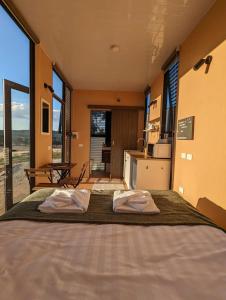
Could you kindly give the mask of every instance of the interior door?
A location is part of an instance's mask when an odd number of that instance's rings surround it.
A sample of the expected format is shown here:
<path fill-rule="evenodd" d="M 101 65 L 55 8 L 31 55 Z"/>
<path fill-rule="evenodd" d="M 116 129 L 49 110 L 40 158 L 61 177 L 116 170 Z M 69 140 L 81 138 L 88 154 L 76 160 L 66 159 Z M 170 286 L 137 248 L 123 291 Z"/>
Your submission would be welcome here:
<path fill-rule="evenodd" d="M 7 210 L 11 208 L 13 204 L 21 200 L 30 193 L 30 188 L 27 180 L 24 174 L 24 168 L 30 168 L 30 103 L 29 88 L 8 80 L 4 80 L 4 140 L 5 162 L 5 209 Z"/>
<path fill-rule="evenodd" d="M 138 110 L 126 110 L 128 109 L 121 110 L 117 109 L 112 111 L 111 135 L 112 139 L 111 146 L 111 177 L 118 178 L 123 178 L 123 168 L 124 154 L 124 150 L 132 150 L 137 148 L 137 141 L 138 119 Z"/>

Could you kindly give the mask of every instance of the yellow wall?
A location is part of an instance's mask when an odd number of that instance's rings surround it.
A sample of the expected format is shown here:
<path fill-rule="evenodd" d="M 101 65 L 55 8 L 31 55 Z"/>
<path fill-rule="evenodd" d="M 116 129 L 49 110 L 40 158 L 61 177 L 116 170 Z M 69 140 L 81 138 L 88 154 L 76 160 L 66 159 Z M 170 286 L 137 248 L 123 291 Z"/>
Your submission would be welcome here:
<path fill-rule="evenodd" d="M 37 168 L 44 164 L 52 161 L 52 112 L 51 114 L 52 108 L 52 95 L 49 90 L 44 88 L 44 83 L 46 82 L 52 86 L 52 63 L 48 57 L 43 51 L 40 46 L 41 45 L 36 45 L 35 48 L 35 164 Z M 41 98 L 43 98 L 50 103 L 50 134 L 48 135 L 41 134 Z"/>
<path fill-rule="evenodd" d="M 180 119 L 189 116 L 195 115 L 195 133 L 194 140 L 190 141 L 177 141 L 176 146 L 176 159 L 174 185 L 174 189 L 177 191 L 180 185 L 184 187 L 184 197 L 189 200 L 192 204 L 196 205 L 200 197 L 205 197 L 226 210 L 226 102 L 226 28 L 225 24 L 226 8 L 226 1 L 217 1 L 214 6 L 182 45 L 180 53 L 179 86 L 179 97 L 178 118 Z M 208 55 L 213 55 L 213 60 L 208 73 L 206 75 L 204 66 L 195 72 L 192 67 L 199 59 Z M 179 155 L 183 152 L 193 154 L 193 161 L 182 160 Z"/>
<path fill-rule="evenodd" d="M 144 94 L 135 92 L 122 92 L 100 91 L 92 91 L 78 90 L 72 92 L 72 131 L 75 131 L 79 133 L 79 139 L 72 139 L 72 162 L 76 162 L 77 166 L 73 170 L 73 175 L 77 176 L 80 171 L 82 163 L 89 159 L 90 145 L 90 111 L 87 107 L 87 105 L 96 105 L 137 106 L 144 106 Z M 139 114 L 139 124 L 140 131 L 139 135 L 142 135 L 143 125 L 143 116 L 144 112 L 142 110 Z M 117 102 L 118 97 L 122 101 Z M 83 147 L 79 147 L 79 143 L 83 145 Z"/>

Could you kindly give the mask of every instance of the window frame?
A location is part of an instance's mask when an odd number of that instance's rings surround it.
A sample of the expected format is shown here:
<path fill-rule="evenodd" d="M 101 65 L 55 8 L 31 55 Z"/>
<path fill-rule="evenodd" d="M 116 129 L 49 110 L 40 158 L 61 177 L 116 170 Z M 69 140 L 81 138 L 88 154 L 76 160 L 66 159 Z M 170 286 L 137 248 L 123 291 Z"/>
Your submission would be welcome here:
<path fill-rule="evenodd" d="M 177 52 L 171 59 L 167 65 L 164 70 L 163 93 L 163 98 L 161 110 L 161 136 L 163 139 L 165 134 L 168 134 L 168 138 L 171 138 L 173 144 L 173 139 L 175 138 L 176 126 L 177 113 L 178 101 L 178 96 L 179 76 L 179 53 Z M 177 83 L 176 106 L 171 106 L 170 104 L 169 111 L 170 109 L 170 114 L 173 118 L 172 127 L 170 131 L 166 133 L 167 123 L 166 125 L 167 109 L 167 103 L 169 87 L 169 80 L 168 76 L 170 68 L 173 64 L 178 64 Z"/>
<path fill-rule="evenodd" d="M 52 100 L 54 99 L 61 103 L 62 107 L 62 151 L 61 160 L 63 164 L 66 160 L 66 139 L 68 135 L 70 139 L 69 144 L 70 149 L 69 150 L 69 164 L 71 161 L 71 119 L 72 113 L 71 115 L 72 101 L 71 102 L 72 94 L 72 89 L 60 73 L 60 72 L 55 65 L 53 65 L 52 70 L 52 74 L 55 73 L 62 83 L 62 94 L 63 98 L 60 98 L 54 91 L 52 95 Z M 70 92 L 70 132 L 66 132 L 66 90 L 67 88 Z M 53 158 L 53 148 L 52 150 L 52 160 Z M 53 114 L 53 105 L 52 107 L 52 116 Z M 52 141 L 52 145 L 53 147 L 53 143 Z"/>
<path fill-rule="evenodd" d="M 52 125 L 53 123 L 53 99 L 59 102 L 62 106 L 62 121 L 61 119 L 62 125 L 62 146 L 61 161 L 62 163 L 65 162 L 65 83 L 64 81 L 53 65 L 52 72 L 52 74 L 56 74 L 62 82 L 62 94 L 63 98 L 61 98 L 54 92 L 53 91 L 52 98 Z M 53 158 L 53 134 L 52 136 L 52 160 Z M 52 134 L 53 132 L 53 127 L 52 129 Z"/>
<path fill-rule="evenodd" d="M 162 70 L 164 72 L 163 93 L 163 98 L 161 110 L 161 126 L 160 137 L 164 138 L 165 128 L 165 124 L 163 127 L 163 122 L 165 123 L 166 122 L 166 111 L 167 93 L 166 74 L 170 67 L 175 62 L 178 64 L 177 83 L 176 106 L 175 104 L 174 111 L 174 122 L 172 126 L 172 132 L 171 130 L 172 135 L 168 137 L 168 141 L 171 145 L 171 160 L 170 181 L 170 188 L 173 188 L 174 177 L 175 161 L 175 155 L 176 139 L 177 121 L 178 111 L 179 89 L 179 73 L 180 59 L 180 55 L 179 51 L 175 50 L 172 54 L 167 60 L 165 64 L 163 65 Z"/>
<path fill-rule="evenodd" d="M 9 7 L 2 1 L 0 1 L 0 7 L 2 7 L 6 12 L 9 16 L 28 39 L 29 41 L 29 88 L 30 104 L 30 108 L 29 112 L 30 116 L 30 166 L 31 168 L 35 168 L 35 162 L 36 158 L 35 145 L 36 144 L 35 135 L 36 128 L 35 123 L 35 68 L 36 70 L 35 61 L 35 40 L 25 31 L 24 27 L 13 11 L 11 11 Z M 35 181 L 33 177 L 30 184 L 30 193 L 32 193 L 32 190 L 35 184 Z"/>

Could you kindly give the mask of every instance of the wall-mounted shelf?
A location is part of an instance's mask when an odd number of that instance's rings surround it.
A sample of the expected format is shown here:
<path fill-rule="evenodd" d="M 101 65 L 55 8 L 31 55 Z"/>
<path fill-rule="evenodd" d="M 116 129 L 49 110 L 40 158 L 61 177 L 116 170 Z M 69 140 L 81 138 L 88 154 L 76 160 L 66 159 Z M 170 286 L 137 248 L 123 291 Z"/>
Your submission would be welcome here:
<path fill-rule="evenodd" d="M 156 118 L 152 120 L 149 121 L 149 123 L 155 123 L 160 121 L 160 117 Z"/>
<path fill-rule="evenodd" d="M 150 104 L 150 107 L 153 105 L 157 104 L 157 100 L 155 99 L 156 100 L 152 100 Z"/>

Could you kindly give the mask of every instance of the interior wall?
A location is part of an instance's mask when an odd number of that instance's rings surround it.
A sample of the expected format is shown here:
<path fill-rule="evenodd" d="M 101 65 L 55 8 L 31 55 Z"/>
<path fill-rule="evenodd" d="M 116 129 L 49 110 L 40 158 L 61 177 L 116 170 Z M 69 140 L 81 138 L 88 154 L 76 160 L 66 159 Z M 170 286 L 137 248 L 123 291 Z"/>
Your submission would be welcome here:
<path fill-rule="evenodd" d="M 226 29 L 225 25 L 226 5 L 226 1 L 218 0 L 215 4 L 198 25 L 182 44 L 180 48 L 178 112 L 178 120 L 190 116 L 195 116 L 194 136 L 194 140 L 176 140 L 176 150 L 174 180 L 174 190 L 178 192 L 180 186 L 184 188 L 184 192 L 183 197 L 220 225 L 226 228 L 226 186 L 225 182 L 226 166 L 226 123 L 226 107 L 225 103 L 226 95 L 226 86 L 225 82 L 226 74 Z M 151 109 L 150 119 L 160 116 L 162 95 L 163 91 L 163 74 L 162 72 L 151 85 L 152 93 L 152 100 L 157 99 L 156 107 Z M 207 55 L 212 55 L 213 59 L 208 74 L 205 74 L 205 66 L 203 66 L 197 71 L 193 71 L 194 64 Z M 194 158 L 190 161 L 181 158 L 181 153 L 190 153 Z M 149 138 L 149 142 L 155 142 L 158 138 L 154 134 Z"/>
<path fill-rule="evenodd" d="M 85 161 L 89 160 L 90 148 L 90 109 L 88 109 L 87 105 L 99 105 L 122 106 L 144 106 L 144 94 L 139 92 L 124 92 L 102 91 L 95 91 L 77 90 L 72 92 L 72 131 L 78 132 L 78 139 L 72 139 L 72 162 L 78 163 L 71 173 L 75 176 L 78 176 L 82 165 Z M 144 111 L 139 112 L 138 125 L 139 131 L 138 136 L 143 136 L 144 120 Z M 116 101 L 120 98 L 120 102 Z"/>
<path fill-rule="evenodd" d="M 50 60 L 46 54 L 45 54 L 40 45 L 36 45 L 35 48 L 35 164 L 37 168 L 44 164 L 48 163 L 52 161 L 52 95 L 50 91 L 43 86 L 45 82 L 52 86 L 52 64 Z M 41 134 L 41 100 L 42 98 L 47 101 L 50 105 L 50 134 Z"/>
<path fill-rule="evenodd" d="M 226 6 L 226 1 L 217 1 L 213 7 L 181 46 L 180 54 L 179 83 L 179 96 L 178 119 L 190 116 L 195 116 L 194 140 L 188 141 L 176 141 L 176 157 L 175 168 L 174 189 L 178 192 L 179 186 L 183 186 L 184 190 L 184 197 L 194 205 L 200 204 L 198 199 L 206 197 L 213 203 L 226 210 L 226 121 L 226 85 L 225 81 L 226 75 L 226 28 L 225 24 Z M 205 57 L 212 54 L 213 58 L 208 74 L 205 74 L 205 66 L 201 67 L 197 72 L 192 69 L 193 65 L 201 58 Z M 205 209 L 205 213 L 211 215 L 213 210 L 211 205 L 205 204 L 202 199 L 202 206 L 198 205 L 200 209 Z M 191 161 L 181 159 L 181 153 L 192 153 L 193 157 Z M 226 217 L 224 224 L 226 227 Z"/>

